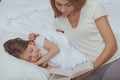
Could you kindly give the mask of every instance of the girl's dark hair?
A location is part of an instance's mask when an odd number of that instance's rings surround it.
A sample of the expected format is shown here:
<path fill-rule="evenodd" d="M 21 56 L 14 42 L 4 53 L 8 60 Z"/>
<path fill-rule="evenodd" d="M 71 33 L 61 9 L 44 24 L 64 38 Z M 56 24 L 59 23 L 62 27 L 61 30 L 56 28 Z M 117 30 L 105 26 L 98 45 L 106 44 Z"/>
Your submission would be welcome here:
<path fill-rule="evenodd" d="M 16 39 L 11 39 L 7 41 L 3 44 L 5 51 L 9 53 L 9 54 L 14 56 L 18 58 L 19 58 L 19 55 L 25 51 L 28 46 L 29 42 L 30 41 L 23 40 L 20 38 L 14 38 Z"/>

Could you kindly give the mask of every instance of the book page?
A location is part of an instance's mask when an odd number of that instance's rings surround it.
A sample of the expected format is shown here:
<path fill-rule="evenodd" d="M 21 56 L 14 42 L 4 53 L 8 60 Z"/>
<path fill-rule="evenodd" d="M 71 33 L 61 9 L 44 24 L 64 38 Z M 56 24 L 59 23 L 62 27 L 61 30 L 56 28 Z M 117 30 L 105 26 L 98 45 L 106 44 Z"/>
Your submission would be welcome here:
<path fill-rule="evenodd" d="M 79 65 L 72 70 L 65 69 L 53 68 L 50 70 L 50 73 L 57 74 L 55 75 L 65 76 L 71 78 L 73 78 L 83 74 L 87 72 L 88 72 L 88 71 L 93 69 L 93 67 L 92 63 L 91 63 L 88 61 L 85 62 Z"/>
<path fill-rule="evenodd" d="M 51 80 L 72 80 L 68 77 L 66 76 L 54 75 L 55 74 L 51 75 L 52 76 L 48 79 Z"/>
<path fill-rule="evenodd" d="M 72 70 L 65 69 L 53 68 L 50 70 L 50 74 L 51 73 L 58 75 L 70 77 L 72 72 Z"/>
<path fill-rule="evenodd" d="M 79 65 L 75 68 L 73 70 L 71 74 L 71 78 L 73 78 L 81 75 L 93 69 L 93 66 L 91 62 L 87 61 Z"/>

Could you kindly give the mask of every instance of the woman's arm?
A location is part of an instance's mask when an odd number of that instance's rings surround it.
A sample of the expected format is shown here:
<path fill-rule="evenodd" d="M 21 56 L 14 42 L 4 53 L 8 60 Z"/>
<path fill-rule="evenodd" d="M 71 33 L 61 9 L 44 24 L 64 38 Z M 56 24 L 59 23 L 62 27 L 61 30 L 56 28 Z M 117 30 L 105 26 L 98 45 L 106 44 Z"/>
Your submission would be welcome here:
<path fill-rule="evenodd" d="M 59 47 L 54 43 L 50 41 L 47 39 L 45 39 L 43 48 L 44 48 L 48 51 L 46 55 L 41 58 L 40 60 L 35 63 L 35 64 L 40 65 L 44 63 L 46 63 L 52 58 L 57 55 L 60 51 Z"/>
<path fill-rule="evenodd" d="M 94 64 L 94 68 L 97 69 L 98 68 L 105 63 L 112 57 L 113 57 L 113 56 L 115 53 L 117 49 L 117 45 L 116 40 L 111 28 L 107 18 L 107 16 L 104 16 L 99 18 L 95 21 L 99 31 L 101 35 L 102 36 L 105 43 L 105 47 L 102 52 L 101 54 L 95 62 Z"/>
<path fill-rule="evenodd" d="M 97 69 L 102 65 L 108 61 L 112 56 L 113 58 L 113 56 L 115 53 L 117 49 L 117 47 L 116 40 L 111 28 L 107 18 L 107 16 L 103 16 L 95 20 L 97 26 L 100 33 L 103 38 L 103 39 L 105 42 L 105 46 L 101 54 L 97 59 L 93 65 L 94 67 L 94 69 L 82 75 L 75 79 L 73 80 L 82 80 L 89 76 L 90 75 Z"/>

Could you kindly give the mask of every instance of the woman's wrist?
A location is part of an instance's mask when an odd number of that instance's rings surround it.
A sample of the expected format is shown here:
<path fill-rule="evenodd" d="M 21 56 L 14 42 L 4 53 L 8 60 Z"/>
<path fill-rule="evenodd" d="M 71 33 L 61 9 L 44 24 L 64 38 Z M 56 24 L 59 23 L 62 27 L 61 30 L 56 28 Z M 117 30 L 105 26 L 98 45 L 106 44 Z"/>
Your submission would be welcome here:
<path fill-rule="evenodd" d="M 97 70 L 99 67 L 95 62 L 93 65 L 93 68 L 94 66 L 93 72 Z"/>

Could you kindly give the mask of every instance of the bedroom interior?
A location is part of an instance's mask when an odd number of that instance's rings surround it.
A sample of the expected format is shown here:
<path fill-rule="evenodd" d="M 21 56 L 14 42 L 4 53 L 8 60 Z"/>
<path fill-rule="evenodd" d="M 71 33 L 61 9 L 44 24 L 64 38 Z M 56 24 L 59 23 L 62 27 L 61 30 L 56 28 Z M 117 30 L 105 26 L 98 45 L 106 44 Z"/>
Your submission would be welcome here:
<path fill-rule="evenodd" d="M 3 46 L 2 46 L 5 41 L 12 38 L 19 37 L 26 39 L 28 39 L 27 37 L 29 33 L 34 33 L 32 32 L 38 33 L 40 34 L 45 32 L 54 31 L 54 29 L 52 26 L 54 21 L 53 17 L 54 18 L 52 10 L 50 5 L 49 0 L 1 0 L 0 5 L 0 80 L 48 80 L 48 76 L 49 78 L 50 76 L 48 71 L 44 69 L 27 62 L 18 59 L 9 55 L 4 51 Z M 112 1 L 114 0 L 99 0 L 106 10 L 107 11 L 109 20 L 114 33 L 117 39 L 119 50 L 120 48 L 120 21 L 120 14 L 119 16 L 120 10 L 120 6 L 119 4 L 120 0 Z"/>

